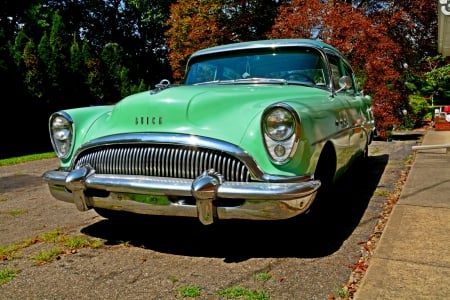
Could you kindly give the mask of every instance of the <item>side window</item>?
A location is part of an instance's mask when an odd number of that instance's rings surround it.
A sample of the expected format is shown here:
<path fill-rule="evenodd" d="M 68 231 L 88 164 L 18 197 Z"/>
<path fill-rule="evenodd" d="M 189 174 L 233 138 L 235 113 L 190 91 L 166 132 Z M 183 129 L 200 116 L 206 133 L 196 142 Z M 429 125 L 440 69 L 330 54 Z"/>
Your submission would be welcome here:
<path fill-rule="evenodd" d="M 330 65 L 332 73 L 332 80 L 333 86 L 335 89 L 339 89 L 339 79 L 342 75 L 341 71 L 340 66 L 339 58 L 336 56 L 329 54 L 327 54 Z"/>
<path fill-rule="evenodd" d="M 339 83 L 339 79 L 343 76 L 348 76 L 351 78 L 352 82 L 352 86 L 353 86 L 350 92 L 354 92 L 356 87 L 355 84 L 354 79 L 353 72 L 350 66 L 344 61 L 337 56 L 331 54 L 327 54 L 331 69 L 332 73 L 332 77 L 333 85 L 335 89 L 340 89 Z M 349 90 L 346 91 L 349 92 Z"/>
<path fill-rule="evenodd" d="M 355 93 L 357 91 L 357 87 L 354 76 L 353 72 L 351 68 L 347 63 L 343 63 L 344 71 L 344 75 L 349 76 L 351 78 L 352 82 L 352 88 L 349 90 L 347 91 L 350 93 Z"/>

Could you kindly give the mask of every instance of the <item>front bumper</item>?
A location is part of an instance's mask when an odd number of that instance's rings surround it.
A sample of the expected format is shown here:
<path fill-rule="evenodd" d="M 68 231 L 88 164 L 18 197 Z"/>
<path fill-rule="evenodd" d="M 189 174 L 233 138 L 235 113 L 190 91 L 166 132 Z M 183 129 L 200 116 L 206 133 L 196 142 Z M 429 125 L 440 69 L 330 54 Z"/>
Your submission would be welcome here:
<path fill-rule="evenodd" d="M 51 194 L 58 200 L 74 203 L 81 212 L 93 208 L 100 208 L 132 212 L 140 214 L 197 217 L 205 225 L 213 223 L 214 218 L 227 219 L 271 220 L 286 219 L 305 212 L 311 206 L 321 182 L 310 177 L 298 177 L 295 182 L 224 182 L 223 177 L 212 169 L 205 172 L 194 180 L 190 179 L 171 178 L 148 176 L 96 174 L 94 169 L 87 165 L 70 172 L 58 170 L 45 172 L 42 177 L 47 181 Z M 241 205 L 228 207 L 214 205 L 216 199 L 244 199 Z M 187 205 L 182 202 L 169 200 L 171 196 L 195 198 L 195 205 Z"/>

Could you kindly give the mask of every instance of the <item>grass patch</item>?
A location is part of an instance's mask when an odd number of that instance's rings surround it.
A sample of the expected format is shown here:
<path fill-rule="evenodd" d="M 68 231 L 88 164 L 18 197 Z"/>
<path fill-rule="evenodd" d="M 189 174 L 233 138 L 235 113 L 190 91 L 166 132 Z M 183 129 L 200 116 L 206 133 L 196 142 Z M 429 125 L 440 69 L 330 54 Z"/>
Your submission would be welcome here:
<path fill-rule="evenodd" d="M 196 286 L 182 286 L 184 287 L 179 287 L 178 290 L 179 296 L 184 298 L 185 297 L 194 298 L 200 296 L 201 292 L 201 291 L 200 287 Z"/>
<path fill-rule="evenodd" d="M 257 280 L 266 281 L 272 278 L 272 275 L 269 273 L 258 273 L 254 275 Z"/>
<path fill-rule="evenodd" d="M 4 284 L 14 279 L 16 275 L 16 271 L 13 270 L 8 268 L 3 268 L 5 269 L 0 269 L 0 285 Z"/>
<path fill-rule="evenodd" d="M 74 250 L 82 248 L 98 248 L 104 245 L 103 241 L 99 240 L 91 240 L 82 236 L 70 236 L 63 233 L 59 228 L 39 235 L 35 238 L 26 240 L 12 245 L 4 246 L 0 246 L 0 260 L 11 260 L 20 256 L 19 251 L 20 250 L 36 243 L 49 243 L 57 245 L 59 250 L 54 249 L 50 251 L 42 252 L 31 257 L 39 262 L 47 262 L 57 257 L 63 253 L 69 253 Z"/>
<path fill-rule="evenodd" d="M 46 153 L 28 155 L 17 157 L 2 159 L 0 159 L 0 166 L 12 165 L 30 161 L 39 160 L 41 159 L 54 158 L 57 156 L 54 152 L 48 152 Z"/>
<path fill-rule="evenodd" d="M 17 210 L 4 211 L 0 211 L 0 214 L 8 214 L 6 215 L 16 216 L 22 214 L 28 213 L 28 210 L 15 209 Z"/>
<path fill-rule="evenodd" d="M 168 278 L 172 283 L 174 283 L 178 282 L 178 278 L 174 275 L 169 275 Z"/>
<path fill-rule="evenodd" d="M 72 249 L 79 249 L 87 247 L 92 248 L 98 248 L 102 246 L 103 246 L 103 242 L 99 240 L 90 240 L 82 236 L 77 236 L 69 238 L 64 242 L 64 246 L 69 248 Z"/>
<path fill-rule="evenodd" d="M 42 251 L 32 256 L 31 258 L 35 260 L 38 264 L 43 264 L 57 259 L 61 256 L 60 255 L 64 253 L 64 250 L 58 247 L 45 251 Z"/>
<path fill-rule="evenodd" d="M 70 236 L 63 233 L 60 229 L 56 229 L 49 232 L 43 234 L 38 237 L 38 241 L 56 244 L 58 244 L 65 247 L 63 248 L 68 248 L 71 250 L 85 248 L 89 247 L 90 248 L 98 248 L 103 246 L 103 242 L 99 240 L 91 240 L 83 236 Z"/>
<path fill-rule="evenodd" d="M 223 297 L 225 299 L 230 299 L 261 300 L 268 300 L 270 299 L 269 294 L 263 291 L 251 290 L 240 287 L 231 287 L 219 291 L 219 296 Z"/>
<path fill-rule="evenodd" d="M 388 197 L 392 194 L 391 193 L 390 191 L 380 190 L 375 190 L 374 195 L 375 196 L 384 197 Z"/>
<path fill-rule="evenodd" d="M 70 254 L 78 252 L 77 249 L 84 248 L 98 248 L 104 245 L 103 241 L 99 240 L 91 240 L 82 236 L 70 236 L 64 233 L 60 229 L 56 229 L 42 234 L 34 238 L 25 240 L 15 244 L 4 246 L 0 245 L 0 261 L 11 260 L 21 257 L 20 250 L 35 244 L 41 243 L 54 244 L 54 247 L 49 250 L 41 251 L 33 255 L 28 257 L 33 260 L 39 265 L 45 264 L 58 259 L 64 254 Z M 0 285 L 14 279 L 16 272 L 9 269 L 0 269 Z"/>
<path fill-rule="evenodd" d="M 38 240 L 42 242 L 53 243 L 63 243 L 67 238 L 67 237 L 60 229 L 56 229 L 51 231 L 50 231 L 43 234 L 38 237 Z"/>
<path fill-rule="evenodd" d="M 405 162 L 405 165 L 408 165 L 412 164 L 415 159 L 415 155 L 413 154 L 409 154 Z"/>
<path fill-rule="evenodd" d="M 37 242 L 33 239 L 29 239 L 15 244 L 4 246 L 0 246 L 0 260 L 11 260 L 15 258 L 20 257 L 19 250 L 20 250 L 29 246 Z"/>
<path fill-rule="evenodd" d="M 346 287 L 342 287 L 344 288 L 338 288 L 337 291 L 338 294 L 341 299 L 347 299 L 348 297 L 348 288 Z"/>
<path fill-rule="evenodd" d="M 21 245 L 13 244 L 15 245 L 1 246 L 0 247 L 0 260 L 11 260 L 17 257 L 19 257 L 18 252 L 18 251 L 23 248 L 19 246 Z"/>

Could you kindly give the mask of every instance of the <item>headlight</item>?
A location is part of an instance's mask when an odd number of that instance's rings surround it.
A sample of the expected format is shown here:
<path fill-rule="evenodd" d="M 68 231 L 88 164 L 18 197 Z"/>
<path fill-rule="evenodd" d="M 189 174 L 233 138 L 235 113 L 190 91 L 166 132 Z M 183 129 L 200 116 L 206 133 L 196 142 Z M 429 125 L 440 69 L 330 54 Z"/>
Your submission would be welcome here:
<path fill-rule="evenodd" d="M 279 141 L 285 140 L 292 136 L 295 129 L 295 121 L 293 116 L 291 112 L 284 108 L 280 107 L 277 107 L 271 110 L 266 113 L 264 122 L 265 128 L 265 132 L 270 138 L 274 140 Z"/>
<path fill-rule="evenodd" d="M 266 148 L 272 160 L 276 163 L 283 163 L 287 161 L 296 148 L 298 137 L 297 133 L 300 125 L 299 119 L 296 113 L 290 106 L 283 104 L 277 104 L 270 107 L 264 112 L 262 119 L 262 127 Z"/>
<path fill-rule="evenodd" d="M 52 144 L 54 149 L 56 153 L 59 158 L 65 158 L 69 155 L 71 148 L 72 144 L 73 132 L 73 123 L 71 119 L 67 114 L 63 113 L 55 113 L 50 117 L 49 124 L 50 135 Z"/>

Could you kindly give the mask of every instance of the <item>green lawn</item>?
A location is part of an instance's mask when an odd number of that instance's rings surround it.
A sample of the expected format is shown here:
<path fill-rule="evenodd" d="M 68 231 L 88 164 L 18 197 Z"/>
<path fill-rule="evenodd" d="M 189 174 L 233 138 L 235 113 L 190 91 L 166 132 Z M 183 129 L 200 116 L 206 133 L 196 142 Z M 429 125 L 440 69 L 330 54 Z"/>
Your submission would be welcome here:
<path fill-rule="evenodd" d="M 29 161 L 37 160 L 41 159 L 52 158 L 56 157 L 56 156 L 54 152 L 49 152 L 47 153 L 35 154 L 9 158 L 5 159 L 0 159 L 0 166 L 11 165 Z"/>

